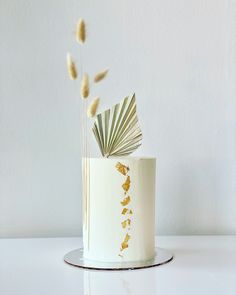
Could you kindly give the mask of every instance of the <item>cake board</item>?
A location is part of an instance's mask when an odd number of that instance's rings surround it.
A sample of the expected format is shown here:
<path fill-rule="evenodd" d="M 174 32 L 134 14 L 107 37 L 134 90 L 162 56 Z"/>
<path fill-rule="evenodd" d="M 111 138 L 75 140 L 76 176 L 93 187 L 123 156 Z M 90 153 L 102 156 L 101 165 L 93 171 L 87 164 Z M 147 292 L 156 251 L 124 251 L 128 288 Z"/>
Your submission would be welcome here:
<path fill-rule="evenodd" d="M 114 271 L 121 270 L 130 270 L 141 269 L 159 266 L 167 263 L 173 260 L 173 255 L 168 251 L 162 248 L 156 247 L 155 250 L 155 256 L 152 260 L 133 262 L 116 262 L 112 263 L 108 262 L 95 261 L 89 260 L 84 258 L 83 252 L 83 248 L 76 249 L 67 253 L 64 257 L 64 261 L 68 264 L 77 267 L 85 269 L 100 270 Z"/>

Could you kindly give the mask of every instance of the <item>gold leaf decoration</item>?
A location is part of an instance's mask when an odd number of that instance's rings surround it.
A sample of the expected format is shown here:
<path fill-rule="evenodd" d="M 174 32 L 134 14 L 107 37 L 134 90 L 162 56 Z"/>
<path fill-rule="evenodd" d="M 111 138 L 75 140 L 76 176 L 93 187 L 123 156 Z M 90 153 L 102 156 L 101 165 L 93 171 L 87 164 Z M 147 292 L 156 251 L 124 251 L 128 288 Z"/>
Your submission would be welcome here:
<path fill-rule="evenodd" d="M 77 24 L 76 29 L 76 38 L 77 42 L 84 43 L 86 39 L 86 27 L 85 23 L 83 19 L 80 19 Z"/>
<path fill-rule="evenodd" d="M 126 228 L 127 223 L 126 219 L 125 221 L 121 222 L 122 226 L 122 228 Z"/>
<path fill-rule="evenodd" d="M 126 234 L 124 241 L 125 242 L 127 243 L 129 241 L 130 237 L 130 235 L 128 234 Z"/>
<path fill-rule="evenodd" d="M 124 198 L 121 202 L 122 206 L 124 206 L 128 205 L 131 199 L 129 195 L 128 197 Z"/>
<path fill-rule="evenodd" d="M 122 251 L 127 248 L 128 248 L 128 243 L 123 242 L 121 245 L 121 251 Z"/>
<path fill-rule="evenodd" d="M 129 190 L 131 181 L 130 180 L 130 176 L 127 176 L 127 178 L 125 182 L 122 186 L 123 190 L 126 192 Z"/>
<path fill-rule="evenodd" d="M 125 156 L 130 154 L 136 150 L 141 144 L 142 137 L 142 133 L 138 123 L 138 119 L 136 109 L 136 103 L 135 94 L 131 96 L 124 99 L 119 103 L 115 105 L 111 108 L 97 115 L 93 128 L 93 132 L 103 157 L 107 157 L 107 158 L 111 156 L 116 157 Z"/>
<path fill-rule="evenodd" d="M 131 220 L 130 219 L 126 219 L 128 220 L 123 220 L 125 221 L 121 222 L 122 226 L 122 228 L 126 228 L 127 224 L 129 227 L 131 224 Z"/>
<path fill-rule="evenodd" d="M 125 238 L 121 245 L 121 251 L 122 251 L 127 248 L 128 248 L 128 242 L 130 238 L 130 235 L 128 234 L 126 234 Z"/>
<path fill-rule="evenodd" d="M 77 77 L 77 71 L 74 61 L 73 61 L 71 56 L 69 52 L 67 55 L 67 67 L 69 76 L 71 80 L 75 80 Z"/>
<path fill-rule="evenodd" d="M 130 204 L 131 200 L 131 198 L 129 194 L 127 197 L 127 192 L 129 191 L 131 182 L 130 177 L 128 174 L 129 170 L 130 170 L 129 167 L 119 162 L 117 162 L 115 168 L 116 166 L 117 171 L 121 173 L 125 178 L 126 179 L 122 186 L 124 196 L 122 200 L 120 202 L 122 206 L 126 206 Z M 130 236 L 128 233 L 130 231 L 131 221 L 131 217 L 129 218 L 124 219 L 126 220 L 121 221 L 121 225 L 124 230 L 125 228 L 126 234 L 126 235 L 123 242 L 121 243 L 120 252 L 118 255 L 122 258 L 123 258 L 123 255 L 121 255 L 121 252 L 125 249 L 129 247 L 128 240 L 129 242 Z M 121 214 L 123 215 L 130 214 L 130 215 L 134 213 L 133 212 L 132 209 L 125 207 L 122 210 Z"/>
<path fill-rule="evenodd" d="M 116 164 L 116 169 L 122 174 L 123 174 L 125 177 L 128 172 L 129 170 L 129 167 L 124 165 L 119 162 Z"/>
<path fill-rule="evenodd" d="M 125 215 L 129 210 L 126 208 L 123 209 L 121 214 Z"/>
<path fill-rule="evenodd" d="M 103 70 L 105 71 L 102 71 L 96 74 L 94 78 L 94 82 L 96 83 L 102 80 L 107 76 L 108 70 Z"/>

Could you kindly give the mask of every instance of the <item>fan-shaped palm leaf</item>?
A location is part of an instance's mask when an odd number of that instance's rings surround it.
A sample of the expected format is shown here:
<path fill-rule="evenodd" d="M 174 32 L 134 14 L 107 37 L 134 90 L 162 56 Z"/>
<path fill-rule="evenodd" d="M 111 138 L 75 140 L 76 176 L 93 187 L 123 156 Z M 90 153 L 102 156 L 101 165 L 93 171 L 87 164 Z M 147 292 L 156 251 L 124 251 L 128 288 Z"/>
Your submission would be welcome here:
<path fill-rule="evenodd" d="M 125 156 L 130 154 L 136 150 L 141 144 L 142 137 L 142 133 L 138 123 L 136 108 L 135 93 L 133 96 L 127 97 L 118 104 L 114 105 L 112 108 L 105 111 L 97 115 L 93 128 L 93 131 L 101 152 L 104 157 L 117 156 Z"/>

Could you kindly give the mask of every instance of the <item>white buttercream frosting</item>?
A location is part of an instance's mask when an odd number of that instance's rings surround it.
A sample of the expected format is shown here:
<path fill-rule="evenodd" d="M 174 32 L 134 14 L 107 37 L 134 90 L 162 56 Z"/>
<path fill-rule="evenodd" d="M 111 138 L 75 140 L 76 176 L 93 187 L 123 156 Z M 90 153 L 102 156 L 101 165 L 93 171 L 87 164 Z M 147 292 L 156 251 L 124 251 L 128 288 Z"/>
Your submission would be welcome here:
<path fill-rule="evenodd" d="M 86 203 L 84 207 L 85 213 L 85 218 L 83 232 L 84 254 L 86 259 L 108 262 L 138 261 L 151 259 L 155 254 L 155 180 L 156 162 L 155 158 L 136 158 L 129 157 L 125 158 L 114 158 L 110 159 L 100 158 L 90 158 L 87 162 L 89 176 L 86 182 L 88 186 Z M 128 168 L 128 170 L 119 171 L 116 166 L 118 162 Z M 121 186 L 126 183 L 126 186 Z"/>

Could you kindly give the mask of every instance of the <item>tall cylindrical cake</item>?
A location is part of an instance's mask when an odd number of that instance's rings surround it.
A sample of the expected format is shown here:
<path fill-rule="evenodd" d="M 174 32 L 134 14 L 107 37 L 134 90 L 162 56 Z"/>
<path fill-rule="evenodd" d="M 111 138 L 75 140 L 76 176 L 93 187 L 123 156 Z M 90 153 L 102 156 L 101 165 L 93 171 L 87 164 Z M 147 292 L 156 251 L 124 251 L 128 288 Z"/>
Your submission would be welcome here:
<path fill-rule="evenodd" d="M 152 259 L 155 254 L 155 182 L 156 160 L 153 158 L 139 158 L 126 157 L 122 158 L 92 158 L 85 160 L 84 164 L 87 171 L 86 184 L 84 198 L 84 213 L 83 232 L 84 254 L 85 259 L 100 261 L 105 262 L 140 261 Z"/>

